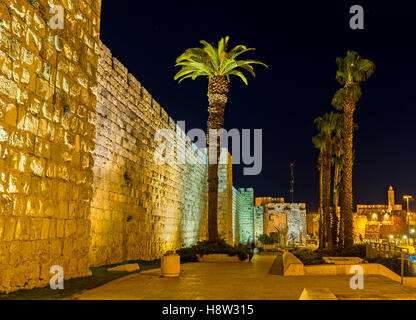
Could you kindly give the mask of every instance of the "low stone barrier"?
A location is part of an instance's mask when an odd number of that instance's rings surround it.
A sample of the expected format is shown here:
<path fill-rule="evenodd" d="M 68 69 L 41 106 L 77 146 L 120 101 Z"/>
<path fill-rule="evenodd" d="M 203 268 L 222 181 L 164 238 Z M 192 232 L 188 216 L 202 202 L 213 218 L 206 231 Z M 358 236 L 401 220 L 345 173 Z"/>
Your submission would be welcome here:
<path fill-rule="evenodd" d="M 295 256 L 291 253 L 287 251 L 283 253 L 283 272 L 284 276 L 298 276 L 303 275 L 305 274 L 304 270 L 304 266 L 302 262 Z"/>
<path fill-rule="evenodd" d="M 242 261 L 240 260 L 238 256 L 230 256 L 227 254 L 209 254 L 205 255 L 197 255 L 198 261 L 201 262 L 210 262 L 208 263 L 215 262 L 249 262 L 249 261 L 248 257 L 246 260 Z"/>
<path fill-rule="evenodd" d="M 302 293 L 299 299 L 300 300 L 338 300 L 336 296 L 327 288 L 305 288 Z"/>
<path fill-rule="evenodd" d="M 318 276 L 325 275 L 332 275 L 330 276 L 339 275 L 353 275 L 350 272 L 352 265 L 351 264 L 347 265 L 326 264 L 322 265 L 313 265 L 304 267 L 304 271 L 305 275 L 314 275 Z M 384 266 L 380 264 L 365 263 L 363 264 L 355 264 L 358 266 L 362 267 L 365 275 L 381 275 L 398 282 L 401 280 L 400 276 Z"/>

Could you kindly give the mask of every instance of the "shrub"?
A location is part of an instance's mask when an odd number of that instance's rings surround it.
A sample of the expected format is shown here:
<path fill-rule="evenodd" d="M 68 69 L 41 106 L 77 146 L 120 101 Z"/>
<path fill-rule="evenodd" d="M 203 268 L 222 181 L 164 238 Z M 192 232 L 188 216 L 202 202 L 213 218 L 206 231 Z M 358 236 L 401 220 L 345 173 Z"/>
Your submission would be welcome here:
<path fill-rule="evenodd" d="M 295 248 L 289 251 L 293 254 L 305 264 L 303 265 L 308 265 L 325 264 L 323 257 L 356 257 L 365 258 L 366 254 L 365 245 L 356 245 L 349 249 L 345 249 L 337 247 L 333 248 L 327 248 L 323 249 L 313 250 L 302 248 Z"/>
<path fill-rule="evenodd" d="M 264 245 L 266 245 L 275 243 L 275 241 L 268 235 L 267 234 L 263 234 L 258 237 L 258 240 Z"/>
<path fill-rule="evenodd" d="M 193 262 L 198 262 L 197 255 L 202 256 L 208 254 L 227 254 L 230 256 L 238 256 L 241 261 L 246 260 L 249 256 L 250 252 L 246 247 L 240 244 L 240 245 L 234 247 L 226 243 L 225 240 L 221 240 L 217 242 L 203 241 L 199 242 L 195 245 L 191 247 L 187 248 L 183 248 L 177 251 L 180 256 L 182 261 Z"/>

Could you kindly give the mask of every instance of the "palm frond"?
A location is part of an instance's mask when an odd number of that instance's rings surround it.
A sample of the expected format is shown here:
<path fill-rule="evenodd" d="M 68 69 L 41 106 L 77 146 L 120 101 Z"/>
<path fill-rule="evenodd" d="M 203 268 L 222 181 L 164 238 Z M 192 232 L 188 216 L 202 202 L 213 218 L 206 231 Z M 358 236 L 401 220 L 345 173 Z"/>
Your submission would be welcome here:
<path fill-rule="evenodd" d="M 248 82 L 246 78 L 242 72 L 238 70 L 233 70 L 229 72 L 228 71 L 227 75 L 234 75 L 238 77 L 247 85 L 248 85 Z"/>
<path fill-rule="evenodd" d="M 332 100 L 331 104 L 338 110 L 343 110 L 344 106 L 345 93 L 345 89 L 344 88 L 340 88 L 335 94 Z"/>
<path fill-rule="evenodd" d="M 268 68 L 268 66 L 262 62 L 255 60 L 235 60 L 238 56 L 246 52 L 256 50 L 253 48 L 248 48 L 243 45 L 237 45 L 228 52 L 227 51 L 229 37 L 227 36 L 219 40 L 217 47 L 210 43 L 204 40 L 199 41 L 204 46 L 201 48 L 189 48 L 177 58 L 175 66 L 181 67 L 181 70 L 174 76 L 174 80 L 178 80 L 180 82 L 188 78 L 195 79 L 200 76 L 206 76 L 209 78 L 216 76 L 221 76 L 226 78 L 229 83 L 231 74 L 238 77 L 246 84 L 248 83 L 246 77 L 242 71 L 246 71 L 253 76 L 255 76 L 253 65 L 255 64 L 262 65 Z"/>

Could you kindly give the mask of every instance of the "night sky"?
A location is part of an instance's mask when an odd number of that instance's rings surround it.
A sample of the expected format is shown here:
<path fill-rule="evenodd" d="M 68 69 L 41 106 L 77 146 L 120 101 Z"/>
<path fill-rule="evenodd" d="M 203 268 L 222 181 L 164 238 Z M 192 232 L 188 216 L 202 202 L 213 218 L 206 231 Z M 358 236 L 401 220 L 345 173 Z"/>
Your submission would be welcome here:
<path fill-rule="evenodd" d="M 237 77 L 232 80 L 225 118 L 225 129 L 263 129 L 263 172 L 258 176 L 243 176 L 242 166 L 234 165 L 233 178 L 235 187 L 253 187 L 257 196 L 282 196 L 290 200 L 290 162 L 296 163 L 295 202 L 307 202 L 308 209 L 318 208 L 318 190 L 317 151 L 310 140 L 316 133 L 314 118 L 335 110 L 331 105 L 331 100 L 339 85 L 334 78 L 337 68 L 335 58 L 346 54 L 347 50 L 356 50 L 362 57 L 373 60 L 377 67 L 376 73 L 363 86 L 363 99 L 358 103 L 355 118 L 360 127 L 355 136 L 356 158 L 353 183 L 355 204 L 387 204 L 386 190 L 390 184 L 394 186 L 397 199 L 407 192 L 416 196 L 416 129 L 413 125 L 416 121 L 416 58 L 415 41 L 416 21 L 414 8 L 410 7 L 412 1 L 395 1 L 384 4 L 380 1 L 293 1 L 156 1 L 102 0 L 101 40 L 111 49 L 114 56 L 118 58 L 175 120 L 185 120 L 188 128 L 206 128 L 207 112 L 207 80 L 203 78 L 193 81 L 188 79 L 179 84 L 172 79 L 178 69 L 174 67 L 175 60 L 187 47 L 197 47 L 201 39 L 216 43 L 222 36 L 230 35 L 230 47 L 240 44 L 256 48 L 254 52 L 239 57 L 259 59 L 269 65 L 269 70 L 257 65 L 256 78 L 248 77 L 249 86 L 245 86 Z M 350 30 L 350 7 L 357 3 L 365 8 L 365 30 Z"/>

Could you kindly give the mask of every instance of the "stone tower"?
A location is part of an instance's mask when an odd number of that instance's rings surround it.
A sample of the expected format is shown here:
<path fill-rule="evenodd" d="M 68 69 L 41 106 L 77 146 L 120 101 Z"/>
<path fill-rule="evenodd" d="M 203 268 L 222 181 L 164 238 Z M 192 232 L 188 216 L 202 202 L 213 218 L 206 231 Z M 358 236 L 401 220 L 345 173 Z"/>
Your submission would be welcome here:
<path fill-rule="evenodd" d="M 388 192 L 388 211 L 390 212 L 394 209 L 395 203 L 395 197 L 394 190 L 392 186 L 390 186 Z"/>

